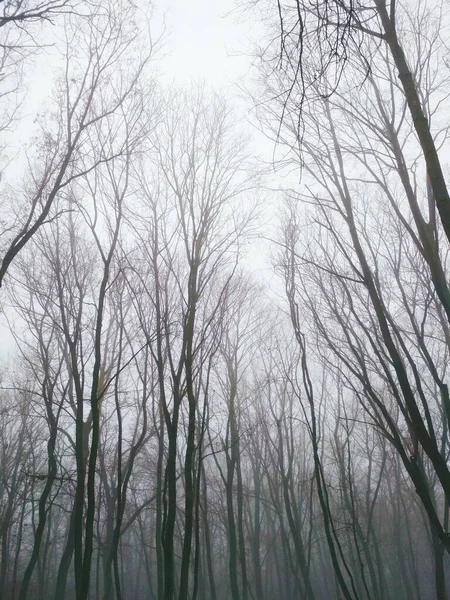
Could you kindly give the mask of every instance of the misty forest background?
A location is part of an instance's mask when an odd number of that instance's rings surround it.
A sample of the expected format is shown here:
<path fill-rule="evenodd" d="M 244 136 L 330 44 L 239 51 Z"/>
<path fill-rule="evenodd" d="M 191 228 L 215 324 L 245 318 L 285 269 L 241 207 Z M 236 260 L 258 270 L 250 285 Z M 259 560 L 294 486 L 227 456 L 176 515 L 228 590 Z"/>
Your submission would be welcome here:
<path fill-rule="evenodd" d="M 3 600 L 132 600 L 444 600 L 450 597 L 450 389 L 450 198 L 448 193 L 450 92 L 450 6 L 447 0 L 257 0 L 237 3 L 233 18 L 247 24 L 252 45 L 249 73 L 232 95 L 216 92 L 203 82 L 181 87 L 162 81 L 160 60 L 170 33 L 147 1 L 3 0 L 0 6 L 0 291 L 2 343 L 0 373 L 0 595 Z"/>

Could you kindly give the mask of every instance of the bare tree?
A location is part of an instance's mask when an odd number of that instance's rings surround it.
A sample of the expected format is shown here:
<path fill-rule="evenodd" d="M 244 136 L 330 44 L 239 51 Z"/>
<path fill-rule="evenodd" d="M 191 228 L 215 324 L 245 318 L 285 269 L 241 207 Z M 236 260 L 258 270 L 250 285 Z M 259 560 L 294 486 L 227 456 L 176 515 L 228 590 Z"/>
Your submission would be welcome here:
<path fill-rule="evenodd" d="M 184 478 L 184 528 L 180 577 L 179 598 L 187 598 L 189 582 L 196 502 L 195 463 L 198 406 L 202 389 L 199 383 L 209 353 L 214 352 L 220 305 L 235 265 L 241 233 L 247 225 L 248 217 L 244 214 L 240 223 L 232 207 L 250 186 L 244 170 L 242 143 L 238 140 L 228 141 L 229 117 L 222 101 L 216 98 L 207 99 L 202 90 L 190 98 L 182 94 L 172 100 L 161 124 L 156 130 L 155 161 L 156 168 L 150 177 L 142 171 L 142 198 L 146 215 L 142 220 L 142 232 L 139 239 L 144 255 L 134 257 L 135 264 L 149 264 L 144 273 L 132 266 L 137 272 L 139 294 L 146 293 L 154 315 L 157 330 L 147 328 L 153 324 L 142 313 L 141 322 L 152 348 L 152 355 L 158 368 L 161 408 L 164 419 L 168 443 L 164 482 L 164 516 L 161 530 L 164 567 L 164 591 L 158 591 L 165 598 L 172 600 L 175 590 L 174 540 L 177 515 L 177 448 L 180 443 L 180 428 L 186 416 L 186 432 L 183 474 Z M 223 277 L 223 284 L 217 284 Z"/>
<path fill-rule="evenodd" d="M 68 186 L 78 178 L 93 171 L 96 167 L 113 159 L 116 153 L 121 151 L 119 147 L 110 148 L 114 154 L 107 155 L 100 141 L 96 148 L 92 143 L 99 129 L 113 115 L 120 113 L 121 109 L 133 96 L 139 79 L 148 63 L 153 51 L 152 43 L 137 47 L 137 40 L 141 39 L 136 23 L 136 17 L 131 5 L 123 6 L 119 1 L 110 3 L 107 9 L 96 8 L 86 21 L 80 17 L 69 19 L 64 31 L 65 38 L 63 47 L 64 65 L 61 70 L 54 96 L 54 104 L 49 110 L 51 117 L 42 119 L 41 125 L 42 131 L 35 156 L 29 158 L 31 176 L 25 178 L 23 189 L 14 192 L 14 215 L 13 222 L 6 225 L 2 234 L 4 247 L 0 271 L 0 287 L 11 263 L 41 226 L 57 218 L 60 213 L 54 209 L 57 198 L 66 197 Z M 126 76 L 118 64 L 136 51 L 138 59 Z M 70 206 L 59 205 L 59 211 L 70 210 Z M 81 47 L 85 54 L 84 60 L 79 60 Z M 94 154 L 88 154 L 94 148 Z"/>
<path fill-rule="evenodd" d="M 443 15 L 443 3 L 401 3 L 396 0 L 369 0 L 365 1 L 315 0 L 311 2 L 299 1 L 292 6 L 279 0 L 276 5 L 279 33 L 272 42 L 272 59 L 286 76 L 281 94 L 283 101 L 280 116 L 293 115 L 299 126 L 310 102 L 316 95 L 329 96 L 335 91 L 343 89 L 341 85 L 346 66 L 361 83 L 372 70 L 375 57 L 387 48 L 389 52 L 389 62 L 396 70 L 416 135 L 420 144 L 432 194 L 432 202 L 436 205 L 446 237 L 450 242 L 450 198 L 438 152 L 439 144 L 436 139 L 436 133 L 432 130 L 420 78 L 420 69 L 415 68 L 416 57 L 407 40 L 407 31 L 412 27 L 429 27 L 436 18 L 434 39 L 446 53 L 446 42 L 441 32 L 448 26 Z"/>

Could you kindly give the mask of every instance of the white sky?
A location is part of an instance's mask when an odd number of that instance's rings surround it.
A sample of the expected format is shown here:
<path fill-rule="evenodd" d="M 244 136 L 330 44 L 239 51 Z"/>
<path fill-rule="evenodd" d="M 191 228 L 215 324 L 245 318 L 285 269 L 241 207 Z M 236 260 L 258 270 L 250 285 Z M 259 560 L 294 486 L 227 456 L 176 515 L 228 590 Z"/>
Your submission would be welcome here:
<path fill-rule="evenodd" d="M 273 142 L 266 138 L 250 124 L 249 114 L 252 104 L 250 99 L 246 98 L 242 88 L 251 85 L 251 79 L 256 76 L 252 68 L 251 44 L 262 34 L 262 25 L 244 18 L 242 11 L 237 10 L 237 0 L 156 0 L 156 9 L 159 14 L 165 13 L 165 19 L 167 30 L 167 43 L 164 50 L 164 57 L 160 65 L 160 73 L 168 83 L 187 84 L 193 80 L 205 80 L 215 91 L 220 91 L 226 96 L 242 120 L 239 126 L 252 138 L 251 148 L 256 148 L 260 158 L 271 159 L 273 150 Z M 268 282 L 274 278 L 266 243 L 255 241 L 243 264 Z"/>
<path fill-rule="evenodd" d="M 193 78 L 204 79 L 216 88 L 230 88 L 249 73 L 250 59 L 243 54 L 248 48 L 248 23 L 243 23 L 236 9 L 236 0 L 162 0 L 156 1 L 157 12 L 164 13 L 167 26 L 168 40 L 166 48 L 168 53 L 163 62 L 167 77 L 181 83 L 186 82 Z"/>

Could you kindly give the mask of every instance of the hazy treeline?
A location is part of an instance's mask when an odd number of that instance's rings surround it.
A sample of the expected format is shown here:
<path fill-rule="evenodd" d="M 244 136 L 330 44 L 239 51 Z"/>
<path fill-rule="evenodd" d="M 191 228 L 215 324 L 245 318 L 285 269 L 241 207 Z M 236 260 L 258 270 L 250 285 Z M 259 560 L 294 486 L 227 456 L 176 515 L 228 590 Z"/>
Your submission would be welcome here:
<path fill-rule="evenodd" d="M 152 35 L 152 15 L 126 1 L 85 2 L 3 2 L 0 113 L 2 174 L 0 296 L 3 324 L 10 340 L 0 372 L 0 595 L 4 599 L 292 600 L 443 600 L 448 597 L 450 540 L 449 391 L 450 310 L 448 193 L 446 187 L 449 77 L 446 4 L 320 1 L 288 5 L 258 1 L 251 7 L 275 34 L 256 60 L 260 79 L 254 89 L 259 127 L 276 142 L 275 168 L 261 170 L 227 100 L 200 85 L 187 91 L 167 89 L 157 80 L 158 42 Z M 17 160 L 12 134 L 27 123 L 26 84 L 50 34 L 56 76 L 34 124 L 37 132 L 27 152 Z M 271 238 L 268 261 L 277 281 L 271 288 L 248 266 L 256 252 L 255 236 Z"/>

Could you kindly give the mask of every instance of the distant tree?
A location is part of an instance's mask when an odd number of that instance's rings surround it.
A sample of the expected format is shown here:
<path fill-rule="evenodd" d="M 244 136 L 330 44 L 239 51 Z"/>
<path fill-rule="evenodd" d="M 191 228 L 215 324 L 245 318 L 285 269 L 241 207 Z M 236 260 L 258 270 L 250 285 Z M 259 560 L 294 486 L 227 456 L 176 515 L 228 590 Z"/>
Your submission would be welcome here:
<path fill-rule="evenodd" d="M 182 447 L 184 502 L 179 589 L 179 600 L 188 598 L 193 543 L 195 535 L 195 515 L 198 502 L 197 465 L 200 406 L 208 389 L 205 373 L 211 356 L 217 351 L 220 328 L 221 305 L 236 267 L 241 238 L 249 223 L 249 213 L 237 209 L 238 201 L 254 187 L 246 171 L 244 141 L 231 135 L 230 115 L 223 100 L 200 89 L 190 95 L 186 93 L 175 94 L 167 106 L 155 131 L 153 151 L 142 163 L 138 170 L 140 211 L 133 215 L 139 225 L 134 227 L 138 247 L 129 262 L 130 280 L 134 290 L 142 329 L 146 334 L 158 375 L 160 406 L 165 428 L 164 437 L 160 431 L 161 452 L 167 452 L 158 468 L 161 477 L 163 518 L 161 525 L 160 553 L 157 558 L 163 565 L 163 589 L 158 590 L 159 595 L 167 600 L 173 600 L 177 589 L 175 556 L 176 528 L 178 521 L 179 474 L 177 465 L 178 449 Z M 167 450 L 162 444 L 167 439 Z"/>

